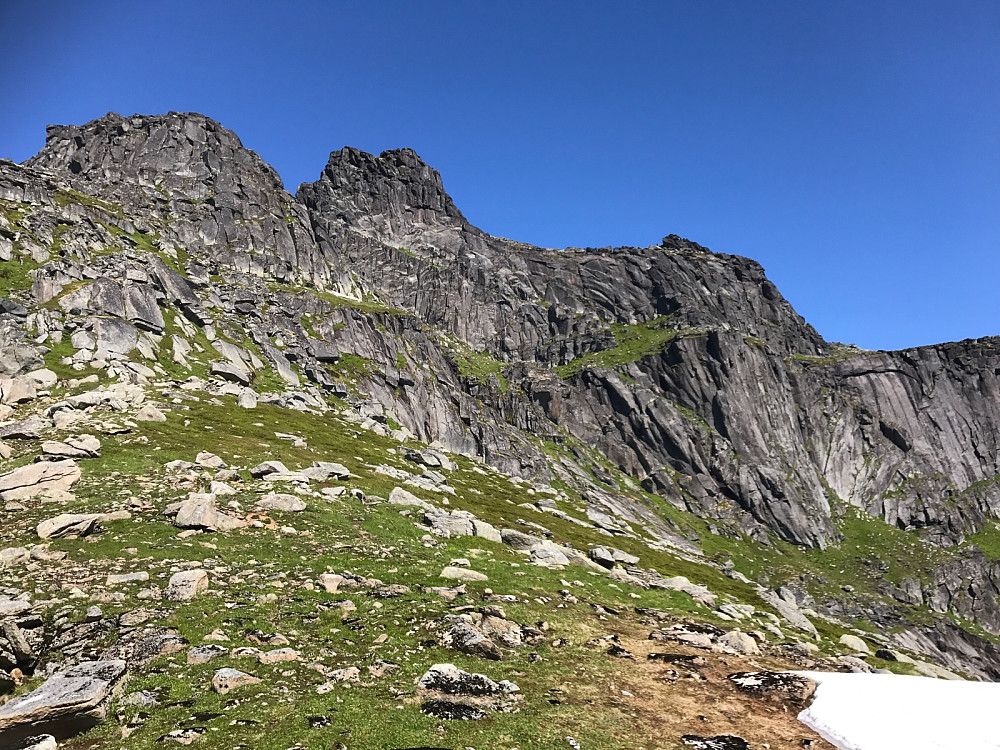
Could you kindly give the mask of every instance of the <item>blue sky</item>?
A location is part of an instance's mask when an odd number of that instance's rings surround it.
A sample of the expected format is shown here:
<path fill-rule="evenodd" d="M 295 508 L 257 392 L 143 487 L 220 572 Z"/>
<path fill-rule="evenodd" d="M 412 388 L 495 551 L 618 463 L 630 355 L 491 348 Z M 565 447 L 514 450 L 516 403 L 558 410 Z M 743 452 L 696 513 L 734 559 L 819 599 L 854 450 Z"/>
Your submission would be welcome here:
<path fill-rule="evenodd" d="M 446 187 L 470 221 L 491 233 L 549 247 L 653 244 L 673 232 L 718 250 L 756 258 L 789 300 L 828 339 L 888 349 L 999 333 L 1000 223 L 1000 3 L 992 2 L 493 2 L 24 2 L 5 0 L 0 10 L 6 40 L 0 48 L 0 156 L 22 161 L 43 146 L 46 123 L 82 123 L 108 112 L 200 111 L 222 122 L 278 169 L 289 189 L 318 176 L 330 151 L 349 144 L 373 152 L 409 145 L 442 173 Z"/>

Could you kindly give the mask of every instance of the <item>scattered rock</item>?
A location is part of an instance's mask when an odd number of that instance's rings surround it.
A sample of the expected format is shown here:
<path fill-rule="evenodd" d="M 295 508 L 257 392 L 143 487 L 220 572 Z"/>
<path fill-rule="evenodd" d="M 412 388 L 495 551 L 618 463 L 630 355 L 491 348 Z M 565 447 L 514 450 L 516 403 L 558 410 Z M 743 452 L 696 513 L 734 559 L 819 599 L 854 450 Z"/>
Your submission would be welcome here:
<path fill-rule="evenodd" d="M 39 537 L 43 539 L 66 538 L 76 538 L 88 535 L 96 530 L 98 523 L 101 519 L 101 514 L 61 514 L 53 518 L 45 520 L 38 524 L 36 531 Z"/>
<path fill-rule="evenodd" d="M 72 736 L 100 723 L 105 719 L 114 688 L 125 674 L 126 662 L 121 660 L 82 662 L 64 671 L 55 673 L 39 687 L 0 706 L 0 734 L 5 740 L 12 741 L 47 732 L 59 740 Z"/>
<path fill-rule="evenodd" d="M 187 500 L 181 502 L 177 508 L 174 520 L 174 525 L 180 528 L 191 529 L 203 529 L 220 532 L 227 532 L 246 527 L 249 524 L 245 521 L 221 512 L 218 508 L 215 494 L 191 493 Z"/>
<path fill-rule="evenodd" d="M 172 575 L 165 593 L 167 600 L 179 602 L 192 600 L 202 591 L 208 588 L 209 578 L 207 571 L 200 569 L 182 571 Z"/>
<path fill-rule="evenodd" d="M 227 654 L 229 650 L 225 647 L 209 644 L 211 645 L 198 646 L 191 648 L 187 654 L 187 663 L 192 665 L 203 664 Z"/>
<path fill-rule="evenodd" d="M 196 464 L 203 467 L 213 469 L 223 469 L 227 467 L 227 465 L 225 461 L 215 454 L 205 451 L 197 453 L 195 460 Z"/>
<path fill-rule="evenodd" d="M 7 501 L 28 499 L 42 495 L 67 491 L 81 479 L 81 472 L 75 461 L 69 459 L 58 461 L 41 461 L 17 468 L 0 476 L 0 500 Z"/>
<path fill-rule="evenodd" d="M 853 653 L 859 653 L 869 655 L 872 653 L 870 648 L 866 642 L 858 636 L 851 634 L 844 634 L 839 638 L 839 643 L 844 646 Z"/>
<path fill-rule="evenodd" d="M 681 740 L 684 745 L 699 750 L 751 750 L 750 744 L 743 738 L 733 735 L 726 734 L 707 737 L 692 735 L 683 735 Z"/>
<path fill-rule="evenodd" d="M 777 699 L 780 703 L 786 701 L 798 704 L 803 704 L 809 700 L 815 692 L 817 685 L 813 680 L 798 674 L 787 672 L 782 672 L 760 671 L 762 672 L 743 672 L 731 674 L 727 678 L 741 691 L 757 697 Z"/>
<path fill-rule="evenodd" d="M 246 686 L 261 683 L 260 679 L 252 675 L 233 668 L 224 668 L 216 671 L 212 679 L 212 690 L 219 694 L 226 694 L 233 690 Z"/>
<path fill-rule="evenodd" d="M 464 581 L 485 581 L 489 578 L 484 574 L 470 569 L 451 566 L 446 566 L 439 575 L 443 578 Z"/>
<path fill-rule="evenodd" d="M 262 510 L 292 512 L 301 512 L 305 510 L 307 506 L 303 500 L 295 495 L 270 492 L 259 499 L 255 505 L 255 507 Z"/>
<path fill-rule="evenodd" d="M 138 421 L 159 422 L 166 422 L 167 420 L 166 415 L 156 407 L 150 404 L 146 404 L 140 408 L 134 418 Z"/>
<path fill-rule="evenodd" d="M 756 641 L 752 636 L 738 629 L 734 629 L 718 637 L 716 643 L 720 646 L 741 655 L 759 655 L 760 651 Z"/>

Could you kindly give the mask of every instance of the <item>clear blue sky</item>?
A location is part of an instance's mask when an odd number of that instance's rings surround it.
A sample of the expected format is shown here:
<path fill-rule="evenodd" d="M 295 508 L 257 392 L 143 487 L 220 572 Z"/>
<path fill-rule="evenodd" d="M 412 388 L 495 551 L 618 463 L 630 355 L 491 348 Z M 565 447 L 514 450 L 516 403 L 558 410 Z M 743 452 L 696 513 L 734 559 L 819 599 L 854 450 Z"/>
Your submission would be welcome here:
<path fill-rule="evenodd" d="M 893 348 L 1000 333 L 1000 2 L 971 2 L 582 2 L 60 2 L 1 0 L 0 156 L 23 160 L 42 147 L 46 123 L 81 123 L 107 113 L 200 111 L 222 122 L 278 169 L 289 189 L 318 176 L 330 151 L 349 144 L 373 152 L 409 145 L 442 173 L 447 188 L 470 221 L 491 233 L 550 247 L 654 244 L 668 232 L 688 237 L 714 249 L 756 258 L 795 307 L 827 338 L 874 348 Z"/>

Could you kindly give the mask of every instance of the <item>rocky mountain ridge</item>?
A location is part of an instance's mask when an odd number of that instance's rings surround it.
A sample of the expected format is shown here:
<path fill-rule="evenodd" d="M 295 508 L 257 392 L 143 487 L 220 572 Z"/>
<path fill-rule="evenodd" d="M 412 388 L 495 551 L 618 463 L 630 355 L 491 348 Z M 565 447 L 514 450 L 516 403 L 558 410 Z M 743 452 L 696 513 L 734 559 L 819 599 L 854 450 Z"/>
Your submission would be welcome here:
<path fill-rule="evenodd" d="M 288 194 L 275 171 L 220 124 L 202 115 L 173 113 L 161 116 L 107 116 L 82 126 L 51 126 L 42 152 L 22 165 L 0 161 L 0 351 L 0 420 L 17 436 L 36 397 L 27 394 L 26 375 L 48 365 L 67 383 L 88 372 L 133 385 L 204 383 L 213 397 L 232 397 L 244 409 L 271 407 L 342 420 L 401 446 L 429 443 L 438 456 L 464 456 L 534 487 L 531 506 L 575 532 L 609 535 L 750 587 L 740 592 L 808 631 L 816 617 L 834 628 L 864 620 L 895 635 L 885 642 L 983 680 L 1000 675 L 997 539 L 1000 360 L 994 338 L 890 352 L 869 352 L 826 342 L 785 301 L 757 263 L 671 235 L 654 247 L 550 250 L 491 236 L 470 224 L 445 192 L 441 176 L 407 148 L 373 155 L 348 148 L 333 152 L 319 179 Z M 419 488 L 448 496 L 439 458 L 431 458 Z"/>

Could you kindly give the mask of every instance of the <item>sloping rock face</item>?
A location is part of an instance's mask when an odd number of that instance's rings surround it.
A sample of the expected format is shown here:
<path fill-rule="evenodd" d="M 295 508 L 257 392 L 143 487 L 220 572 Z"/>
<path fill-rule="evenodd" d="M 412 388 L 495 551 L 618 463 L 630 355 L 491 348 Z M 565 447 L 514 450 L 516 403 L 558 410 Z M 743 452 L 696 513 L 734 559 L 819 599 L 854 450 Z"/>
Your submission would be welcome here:
<path fill-rule="evenodd" d="M 119 660 L 108 660 L 82 663 L 53 675 L 36 690 L 16 698 L 0 707 L 0 735 L 7 741 L 19 740 L 32 735 L 47 733 L 59 739 L 72 736 L 103 721 L 114 690 L 125 674 L 126 662 Z"/>
<path fill-rule="evenodd" d="M 98 357 L 156 348 L 165 313 L 175 309 L 195 330 L 224 327 L 249 333 L 254 348 L 227 347 L 224 359 L 241 369 L 245 386 L 261 368 L 274 367 L 287 383 L 348 396 L 365 420 L 395 421 L 410 434 L 455 452 L 478 456 L 507 473 L 544 480 L 555 477 L 582 488 L 593 521 L 626 534 L 629 522 L 668 536 L 669 528 L 653 508 L 624 498 L 619 482 L 601 466 L 605 459 L 665 501 L 708 518 L 719 532 L 823 547 L 836 541 L 835 506 L 852 504 L 941 546 L 960 542 L 1000 511 L 998 339 L 985 339 L 893 352 L 866 352 L 825 342 L 787 303 L 753 260 L 717 253 L 674 235 L 651 247 L 549 250 L 490 236 L 470 224 L 446 194 L 440 175 L 407 148 L 374 156 L 351 148 L 333 152 L 319 179 L 287 194 L 276 173 L 230 131 L 202 115 L 172 113 L 164 116 L 105 117 L 83 126 L 52 126 L 44 149 L 24 166 L 0 162 L 0 197 L 44 207 L 29 218 L 31 236 L 43 240 L 63 231 L 60 255 L 41 254 L 32 294 L 44 303 L 73 283 L 76 291 L 59 300 L 66 315 L 80 315 L 73 337 L 80 351 Z M 949 600 L 995 632 L 1000 632 L 990 566 L 975 564 L 976 594 L 966 594 L 954 571 L 943 573 L 938 587 L 906 594 L 935 602 Z M 0 315 L 4 373 L 15 374 L 40 365 L 24 323 L 26 310 Z M 365 358 L 371 366 L 355 373 L 356 396 L 332 378 L 328 365 L 347 355 Z M 64 325 L 41 310 L 32 320 L 32 334 Z M 536 437 L 563 447 L 560 459 L 544 455 Z M 366 309 L 319 290 L 348 294 L 373 304 Z M 314 294 L 297 294 L 274 283 L 313 286 Z M 121 247 L 120 254 L 91 253 L 94 247 Z M 24 249 L 29 234 L 10 231 Z M 80 202 L 72 190 L 97 197 Z"/>

